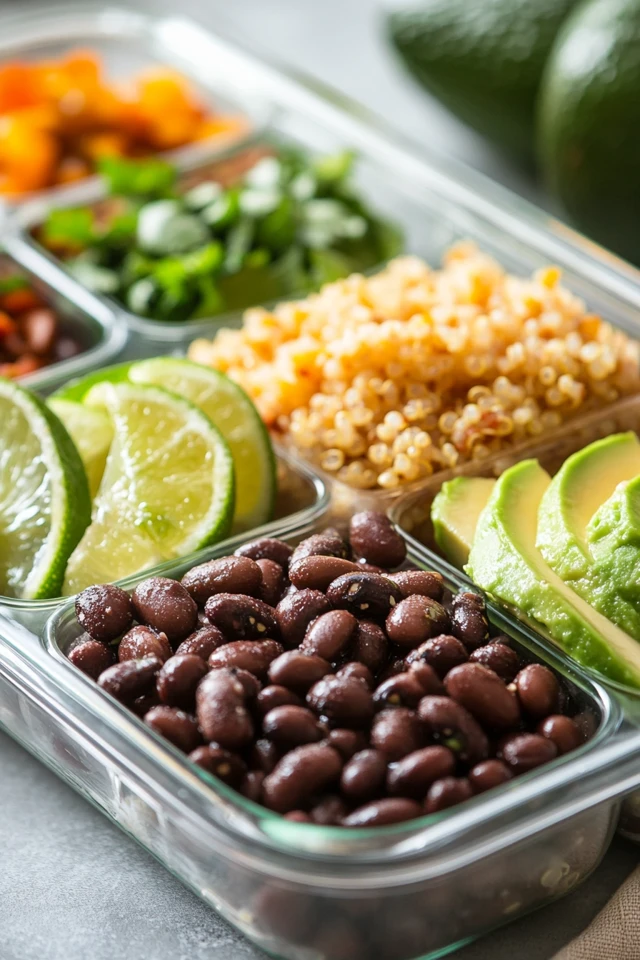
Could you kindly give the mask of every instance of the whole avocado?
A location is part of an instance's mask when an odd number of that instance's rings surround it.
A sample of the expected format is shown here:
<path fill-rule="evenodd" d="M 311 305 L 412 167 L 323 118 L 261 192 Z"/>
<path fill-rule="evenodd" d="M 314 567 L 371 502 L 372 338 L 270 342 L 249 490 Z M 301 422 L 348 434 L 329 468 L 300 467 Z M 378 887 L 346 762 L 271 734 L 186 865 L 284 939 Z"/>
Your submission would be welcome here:
<path fill-rule="evenodd" d="M 405 64 L 420 83 L 461 119 L 520 160 L 531 162 L 534 156 L 535 106 L 541 75 L 558 30 L 578 0 L 422 0 L 409 6 L 391 11 L 385 20 L 388 34 Z"/>
<path fill-rule="evenodd" d="M 567 19 L 557 39 L 544 72 L 540 94 L 538 125 L 539 154 L 546 181 L 579 228 L 631 261 L 640 264 L 640 239 L 637 232 L 640 219 L 640 0 L 586 0 Z"/>

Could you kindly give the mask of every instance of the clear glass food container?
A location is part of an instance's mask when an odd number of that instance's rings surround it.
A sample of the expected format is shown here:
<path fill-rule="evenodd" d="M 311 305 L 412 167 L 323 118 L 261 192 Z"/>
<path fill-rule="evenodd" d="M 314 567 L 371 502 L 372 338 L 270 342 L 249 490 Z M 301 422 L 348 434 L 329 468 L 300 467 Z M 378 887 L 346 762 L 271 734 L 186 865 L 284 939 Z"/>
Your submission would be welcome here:
<path fill-rule="evenodd" d="M 327 512 L 329 501 L 328 491 L 320 478 L 305 464 L 285 451 L 279 450 L 276 457 L 277 485 L 274 509 L 274 519 L 253 531 L 255 535 L 270 536 L 272 530 L 294 530 Z M 67 598 L 32 600 L 0 596 L 0 610 L 37 634 L 55 610 L 66 602 Z M 165 575 L 165 571 L 173 569 L 175 563 L 169 560 L 147 571 L 146 575 Z M 186 560 L 192 566 L 206 556 L 210 547 L 190 555 Z M 226 540 L 230 552 L 245 538 L 237 536 Z M 124 586 L 132 581 L 132 577 L 120 581 Z"/>
<path fill-rule="evenodd" d="M 493 794 L 429 819 L 375 831 L 345 831 L 294 824 L 251 805 L 212 779 L 111 700 L 67 662 L 62 653 L 76 634 L 71 607 L 58 601 L 24 603 L 0 599 L 0 724 L 164 863 L 204 900 L 271 954 L 300 960 L 367 960 L 400 960 L 437 956 L 573 888 L 596 867 L 608 845 L 623 796 L 640 786 L 640 734 L 628 702 L 587 676 L 539 634 L 495 606 L 489 611 L 495 628 L 512 636 L 518 647 L 562 672 L 599 725 L 592 739 L 579 750 Z M 380 212 L 404 227 L 408 249 L 435 263 L 451 242 L 470 237 L 512 271 L 527 273 L 551 261 L 562 267 L 567 285 L 615 325 L 637 336 L 640 274 L 542 212 L 458 164 L 429 155 L 364 112 L 177 16 L 161 18 L 121 10 L 65 8 L 25 18 L 0 41 L 0 56 L 13 56 L 39 37 L 31 52 L 58 51 L 80 43 L 98 47 L 110 61 L 133 69 L 152 60 L 171 63 L 194 78 L 220 102 L 240 106 L 252 120 L 255 141 L 264 134 L 323 153 L 350 147 L 359 153 L 359 187 Z M 238 322 L 238 317 L 170 326 L 136 318 L 88 292 L 34 242 L 29 231 L 52 203 L 73 203 L 74 193 L 99 189 L 89 182 L 6 211 L 3 229 L 7 247 L 14 259 L 72 302 L 110 312 L 129 332 L 123 358 L 184 351 L 195 334 L 212 336 L 221 323 Z M 329 479 L 333 513 L 341 516 L 362 508 L 390 509 L 408 489 L 393 494 L 360 492 Z M 442 572 L 454 589 L 467 582 L 435 557 L 416 552 L 415 561 Z M 314 516 L 327 507 L 326 493 L 314 472 L 301 470 L 314 491 Z M 161 571 L 176 576 L 197 560 L 234 550 L 237 540 Z M 296 515 L 269 532 L 299 537 L 309 516 Z M 202 155 L 181 158 L 184 169 L 202 162 Z M 42 640 L 43 621 L 56 609 Z"/>
<path fill-rule="evenodd" d="M 0 723 L 163 862 L 181 880 L 262 948 L 281 958 L 334 960 L 338 957 L 402 960 L 436 956 L 573 889 L 596 867 L 606 849 L 617 819 L 620 796 L 640 782 L 640 734 L 625 724 L 617 702 L 554 649 L 495 608 L 488 611 L 494 632 L 507 633 L 524 659 L 544 662 L 563 676 L 578 710 L 593 721 L 594 736 L 578 750 L 518 779 L 509 787 L 476 797 L 459 808 L 392 827 L 354 831 L 295 824 L 253 804 L 207 775 L 102 691 L 65 659 L 64 653 L 81 632 L 70 603 L 49 620 L 43 641 L 8 620 L 0 619 Z M 319 527 L 317 523 L 284 538 L 293 543 Z M 177 564 L 169 574 L 179 578 L 190 564 Z M 449 588 L 458 590 L 464 581 L 447 576 Z M 221 546 L 208 553 L 213 557 L 225 554 L 232 546 Z"/>
<path fill-rule="evenodd" d="M 54 312 L 59 320 L 60 336 L 70 335 L 81 347 L 80 352 L 72 357 L 55 362 L 17 379 L 21 385 L 48 392 L 71 379 L 112 362 L 123 352 L 127 339 L 127 329 L 120 315 L 105 303 L 101 303 L 91 296 L 80 286 L 52 286 L 41 274 L 33 272 L 6 253 L 0 253 L 0 268 L 3 273 L 23 273 L 34 291 Z"/>

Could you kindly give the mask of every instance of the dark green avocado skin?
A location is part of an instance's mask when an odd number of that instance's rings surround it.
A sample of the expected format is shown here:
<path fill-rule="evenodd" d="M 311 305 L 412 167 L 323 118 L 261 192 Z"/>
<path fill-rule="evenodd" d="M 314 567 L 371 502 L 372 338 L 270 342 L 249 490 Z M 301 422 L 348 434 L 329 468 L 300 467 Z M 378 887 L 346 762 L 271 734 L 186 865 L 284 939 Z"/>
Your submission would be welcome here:
<path fill-rule="evenodd" d="M 635 264 L 640 264 L 640 15 L 640 0 L 589 0 L 578 7 L 562 28 L 546 68 L 541 87 L 539 106 L 539 156 L 546 183 L 580 230 Z"/>
<path fill-rule="evenodd" d="M 578 0 L 422 0 L 402 9 L 394 9 L 386 17 L 386 33 L 408 69 L 423 86 L 463 121 L 522 162 L 532 164 L 534 156 L 535 118 L 536 98 L 545 63 L 561 24 Z"/>

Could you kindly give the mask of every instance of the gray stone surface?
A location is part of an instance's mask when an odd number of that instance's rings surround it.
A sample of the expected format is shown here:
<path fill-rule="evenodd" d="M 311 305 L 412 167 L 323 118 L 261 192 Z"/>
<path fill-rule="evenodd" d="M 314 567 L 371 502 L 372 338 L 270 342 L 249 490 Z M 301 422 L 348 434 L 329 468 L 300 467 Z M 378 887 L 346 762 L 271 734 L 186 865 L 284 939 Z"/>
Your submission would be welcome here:
<path fill-rule="evenodd" d="M 0 733 L 0 960 L 257 960 L 264 957 L 173 878 L 159 864 L 8 738 Z M 457 157 L 535 199 L 535 187 L 508 168 L 477 136 L 465 130 L 413 87 L 392 61 L 381 39 L 376 4 L 367 0 L 181 0 L 179 12 L 192 13 L 213 27 L 226 21 L 275 56 L 317 75 L 370 106 L 431 149 Z M 545 960 L 587 924 L 638 860 L 636 847 L 616 839 L 599 870 L 573 895 L 456 953 L 460 960 Z M 23 2 L 5 0 L 0 6 L 0 33 L 4 13 L 22 8 Z M 172 9 L 170 3 L 160 0 L 152 9 Z"/>

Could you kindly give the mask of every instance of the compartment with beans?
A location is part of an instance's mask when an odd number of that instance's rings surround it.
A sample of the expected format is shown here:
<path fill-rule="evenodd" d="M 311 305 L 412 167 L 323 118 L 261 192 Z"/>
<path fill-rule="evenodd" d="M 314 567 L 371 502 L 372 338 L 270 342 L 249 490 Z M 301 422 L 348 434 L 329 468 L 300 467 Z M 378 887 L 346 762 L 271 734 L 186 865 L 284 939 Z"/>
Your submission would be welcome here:
<path fill-rule="evenodd" d="M 233 555 L 210 560 L 186 571 L 180 581 L 155 576 L 141 581 L 131 595 L 113 585 L 90 587 L 78 596 L 74 609 L 81 633 L 65 651 L 70 662 L 208 773 L 253 801 L 297 823 L 350 827 L 384 826 L 443 811 L 493 789 L 509 787 L 518 777 L 572 752 L 592 736 L 598 725 L 597 711 L 586 707 L 578 690 L 547 666 L 532 660 L 511 637 L 492 630 L 482 597 L 467 591 L 452 593 L 440 573 L 411 567 L 403 539 L 384 514 L 367 512 L 353 516 L 347 533 L 329 527 L 292 544 L 266 537 L 243 544 Z"/>

